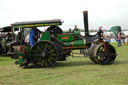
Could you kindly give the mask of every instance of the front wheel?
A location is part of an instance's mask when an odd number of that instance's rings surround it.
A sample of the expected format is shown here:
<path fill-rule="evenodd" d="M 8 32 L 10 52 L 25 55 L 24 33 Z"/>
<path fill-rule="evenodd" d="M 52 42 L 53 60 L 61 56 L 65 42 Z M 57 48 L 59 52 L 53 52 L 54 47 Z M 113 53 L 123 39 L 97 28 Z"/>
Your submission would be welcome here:
<path fill-rule="evenodd" d="M 96 63 L 106 65 L 111 64 L 115 61 L 116 57 L 116 52 L 115 48 L 111 45 L 109 43 L 108 47 L 109 49 L 107 53 L 105 53 L 104 44 L 102 43 L 103 44 L 96 45 L 93 51 L 93 56 L 90 57 L 91 60 Z"/>

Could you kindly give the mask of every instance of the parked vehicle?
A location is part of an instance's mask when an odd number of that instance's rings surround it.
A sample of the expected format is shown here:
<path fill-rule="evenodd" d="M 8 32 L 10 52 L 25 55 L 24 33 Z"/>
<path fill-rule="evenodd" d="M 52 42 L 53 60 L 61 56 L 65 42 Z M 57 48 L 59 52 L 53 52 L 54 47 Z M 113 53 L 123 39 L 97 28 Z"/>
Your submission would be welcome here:
<path fill-rule="evenodd" d="M 12 36 L 15 36 L 15 33 L 12 33 L 11 26 L 5 26 L 7 27 L 0 28 L 0 54 L 7 54 L 9 47 L 12 42 L 13 41 Z M 17 31 L 18 29 L 17 28 L 13 31 Z"/>

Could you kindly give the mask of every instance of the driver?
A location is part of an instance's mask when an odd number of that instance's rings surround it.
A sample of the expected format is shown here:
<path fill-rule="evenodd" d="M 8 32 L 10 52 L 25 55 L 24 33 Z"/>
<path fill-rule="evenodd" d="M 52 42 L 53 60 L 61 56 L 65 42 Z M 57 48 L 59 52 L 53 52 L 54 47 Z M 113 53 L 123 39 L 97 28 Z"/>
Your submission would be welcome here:
<path fill-rule="evenodd" d="M 38 34 L 39 36 L 41 32 L 38 28 L 37 30 L 37 27 L 32 27 L 32 31 L 31 29 L 29 36 L 29 40 L 31 45 L 31 49 L 34 45 L 36 41 L 37 43 L 37 41 L 39 37 Z"/>

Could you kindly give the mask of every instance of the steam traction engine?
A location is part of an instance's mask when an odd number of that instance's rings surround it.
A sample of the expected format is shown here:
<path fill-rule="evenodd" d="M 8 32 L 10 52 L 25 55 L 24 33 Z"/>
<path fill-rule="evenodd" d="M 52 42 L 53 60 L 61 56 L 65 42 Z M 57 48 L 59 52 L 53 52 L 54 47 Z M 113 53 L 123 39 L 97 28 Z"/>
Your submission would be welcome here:
<path fill-rule="evenodd" d="M 114 61 L 116 57 L 116 52 L 115 48 L 106 41 L 103 40 L 103 31 L 101 30 L 98 31 L 97 34 L 93 35 L 89 35 L 88 22 L 88 11 L 84 11 L 83 13 L 84 17 L 85 33 L 85 39 L 77 38 L 79 36 L 79 32 L 77 31 L 72 32 L 74 33 L 63 33 L 62 29 L 59 26 L 57 26 L 62 24 L 61 20 L 51 20 L 32 22 L 21 22 L 12 24 L 12 26 L 13 28 L 18 27 L 22 30 L 35 26 L 37 27 L 44 26 L 50 26 L 42 35 L 38 42 L 36 42 L 34 46 L 31 48 L 32 47 L 28 44 L 22 43 L 24 42 L 24 38 L 21 39 L 20 44 L 14 45 L 12 46 L 14 50 L 12 52 L 19 57 L 19 62 L 20 66 L 27 66 L 30 64 L 38 65 L 39 66 L 44 67 L 53 66 L 56 62 L 57 61 L 61 61 L 66 60 L 66 57 L 70 56 L 71 51 L 77 49 L 89 49 L 88 52 L 89 57 L 94 63 L 101 64 L 112 64 Z M 23 31 L 22 32 L 23 34 Z"/>

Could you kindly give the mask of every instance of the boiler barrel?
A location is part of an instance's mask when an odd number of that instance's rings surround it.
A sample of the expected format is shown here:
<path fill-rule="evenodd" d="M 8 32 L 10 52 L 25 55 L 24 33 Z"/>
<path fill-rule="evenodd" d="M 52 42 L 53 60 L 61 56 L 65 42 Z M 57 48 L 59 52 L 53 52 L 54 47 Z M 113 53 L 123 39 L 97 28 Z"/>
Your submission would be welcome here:
<path fill-rule="evenodd" d="M 70 47 L 76 47 L 85 46 L 86 44 L 86 40 L 75 40 L 77 41 L 69 42 L 65 42 L 64 45 Z"/>

